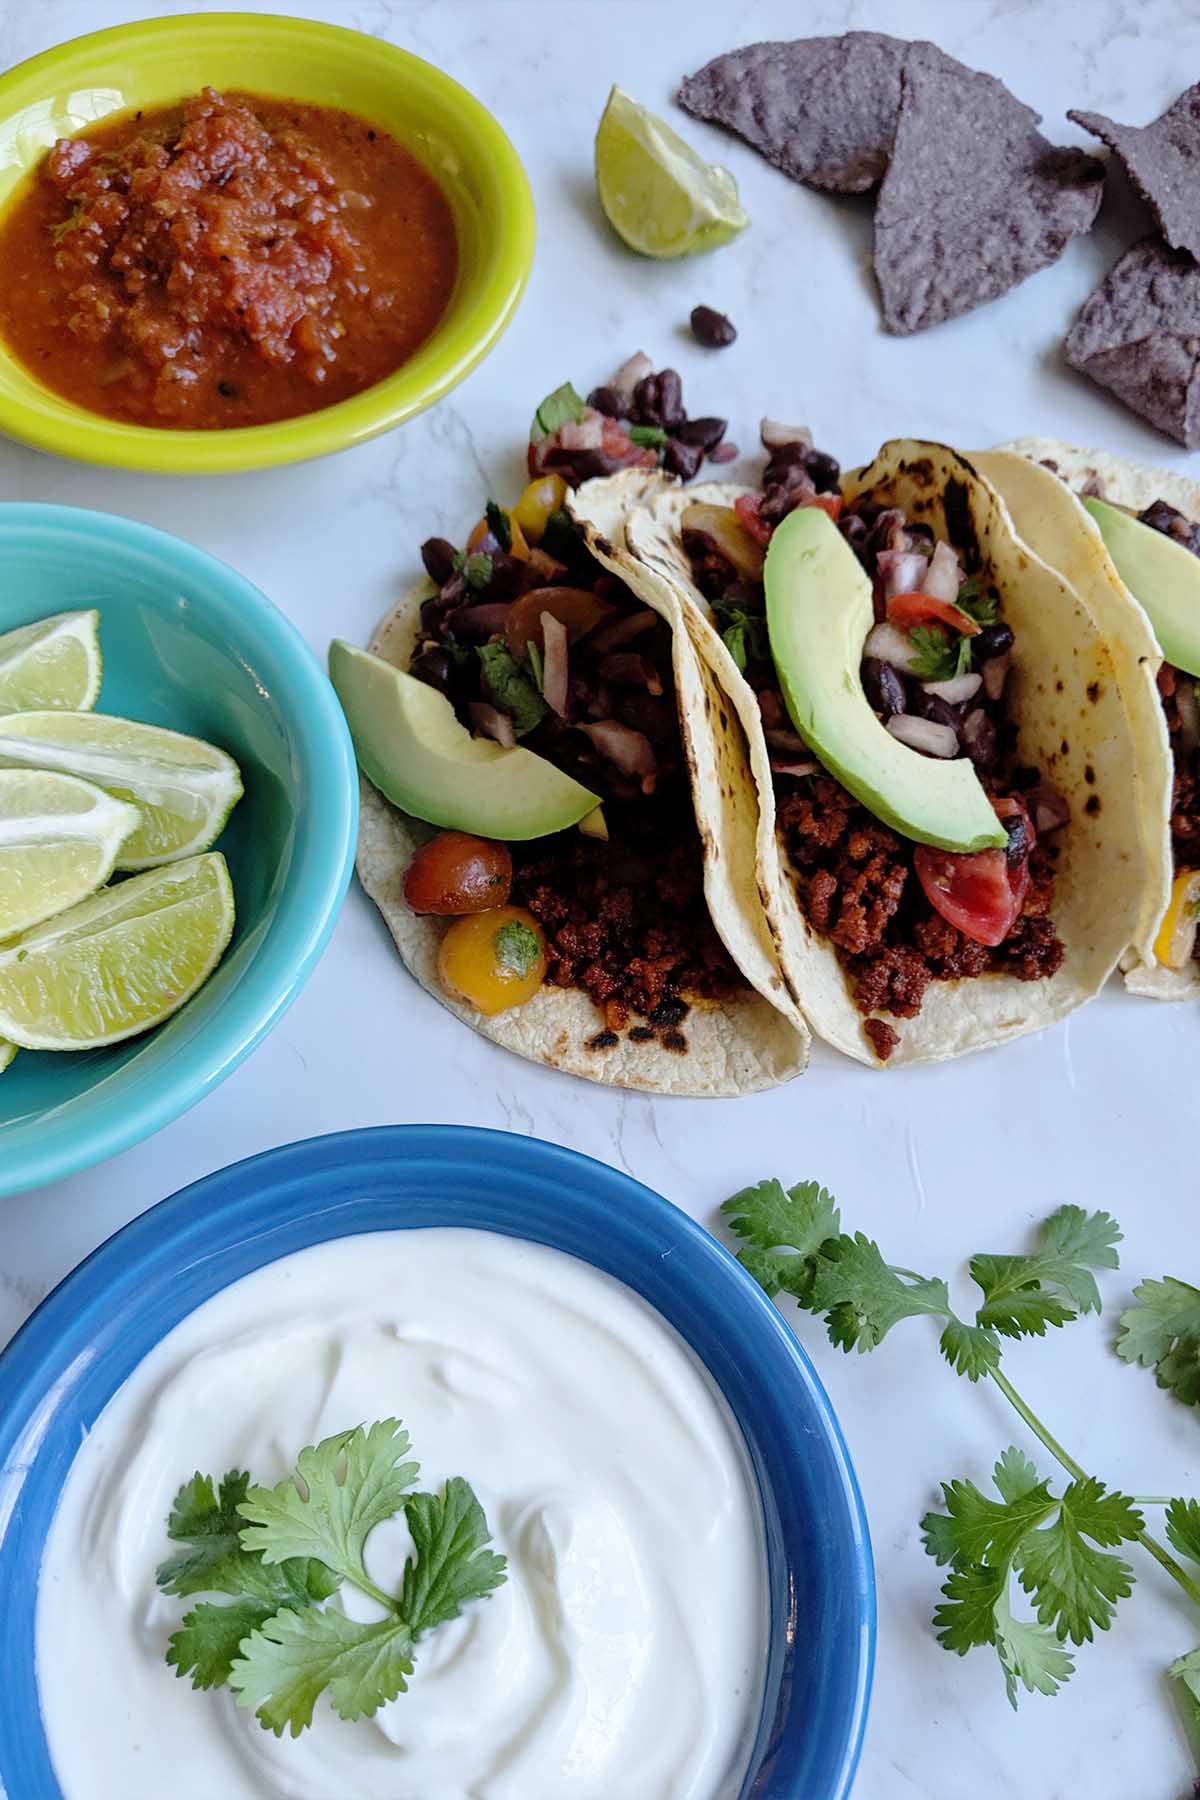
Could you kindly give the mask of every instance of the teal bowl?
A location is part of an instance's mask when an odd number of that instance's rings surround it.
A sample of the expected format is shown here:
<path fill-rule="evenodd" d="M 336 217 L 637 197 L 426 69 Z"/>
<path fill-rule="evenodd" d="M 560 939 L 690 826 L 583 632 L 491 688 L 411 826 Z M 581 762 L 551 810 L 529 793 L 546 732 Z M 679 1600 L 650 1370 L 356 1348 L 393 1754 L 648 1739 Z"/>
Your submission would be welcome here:
<path fill-rule="evenodd" d="M 353 752 L 340 708 L 323 672 L 294 626 L 251 583 L 215 558 L 165 533 L 115 516 L 49 505 L 0 504 L 0 633 L 62 610 L 98 607 L 105 675 L 97 709 L 204 737 L 230 751 L 241 767 L 246 790 L 217 845 L 229 863 L 237 909 L 236 933 L 217 972 L 185 1008 L 154 1032 L 107 1049 L 67 1054 L 21 1052 L 0 1077 L 0 1196 L 31 1189 L 88 1167 L 150 1135 L 213 1090 L 273 1027 L 303 985 L 328 939 L 351 877 L 357 826 L 357 782 Z"/>

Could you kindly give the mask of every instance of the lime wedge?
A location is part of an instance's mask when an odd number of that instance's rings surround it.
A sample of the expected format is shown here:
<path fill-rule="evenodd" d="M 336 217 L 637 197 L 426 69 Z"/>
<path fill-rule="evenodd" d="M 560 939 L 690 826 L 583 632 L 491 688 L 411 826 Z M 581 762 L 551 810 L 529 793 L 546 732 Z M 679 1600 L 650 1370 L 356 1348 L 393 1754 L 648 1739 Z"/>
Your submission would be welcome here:
<path fill-rule="evenodd" d="M 634 250 L 660 260 L 709 251 L 731 240 L 751 223 L 740 203 L 735 178 L 722 166 L 708 164 L 663 120 L 644 108 L 618 87 L 613 86 L 594 142 L 598 196 L 608 219 L 621 238 Z"/>
<path fill-rule="evenodd" d="M 4 1072 L 11 1064 L 17 1053 L 17 1046 L 0 1039 L 0 1073 Z"/>
<path fill-rule="evenodd" d="M 23 769 L 0 769 L 0 941 L 27 929 L 86 899 L 109 879 L 124 841 L 139 828 L 141 815 L 136 808 L 71 775 Z"/>
<path fill-rule="evenodd" d="M 189 1000 L 215 969 L 232 935 L 235 917 L 233 893 L 224 857 L 210 853 L 117 884 L 0 947 L 0 1036 L 22 1047 L 64 1052 L 116 1043 L 163 1022 Z"/>
<path fill-rule="evenodd" d="M 223 751 L 198 739 L 106 714 L 41 712 L 0 717 L 0 767 L 20 766 L 71 773 L 140 808 L 141 824 L 122 846 L 116 867 L 123 870 L 143 870 L 199 853 L 214 843 L 243 790 L 238 765 Z"/>
<path fill-rule="evenodd" d="M 59 614 L 0 636 L 0 714 L 47 710 L 89 711 L 95 704 L 102 680 L 102 661 L 98 637 L 99 613 L 94 609 Z"/>

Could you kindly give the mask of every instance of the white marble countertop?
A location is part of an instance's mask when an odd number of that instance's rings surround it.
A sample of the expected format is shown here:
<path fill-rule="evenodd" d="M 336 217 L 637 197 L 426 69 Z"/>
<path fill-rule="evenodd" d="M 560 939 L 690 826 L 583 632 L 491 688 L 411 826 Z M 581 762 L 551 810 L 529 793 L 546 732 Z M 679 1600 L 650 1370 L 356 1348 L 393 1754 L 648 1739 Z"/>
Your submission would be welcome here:
<path fill-rule="evenodd" d="M 316 14 L 384 36 L 445 65 L 499 114 L 528 164 L 540 216 L 538 260 L 524 307 L 498 351 L 447 403 L 397 434 L 331 461 L 235 481 L 134 478 L 61 463 L 0 445 L 0 495 L 108 508 L 177 532 L 244 570 L 294 618 L 319 653 L 334 633 L 360 641 L 413 573 L 419 540 L 433 529 L 459 533 L 484 493 L 514 494 L 531 404 L 567 376 L 586 389 L 636 347 L 681 369 L 692 410 L 728 414 L 733 436 L 751 444 L 760 413 L 811 421 L 820 441 L 851 463 L 900 430 L 977 445 L 1020 433 L 1048 433 L 1187 468 L 1190 461 L 1062 365 L 1057 348 L 1079 302 L 1139 226 L 1128 198 L 1108 201 L 1098 230 L 1051 269 L 989 308 L 908 342 L 882 335 L 869 269 L 869 211 L 794 187 L 746 149 L 677 117 L 690 136 L 735 169 L 755 229 L 709 260 L 655 266 L 625 255 L 599 218 L 591 181 L 591 135 L 612 80 L 665 111 L 679 77 L 735 43 L 860 26 L 931 38 L 969 63 L 1003 76 L 1060 141 L 1081 141 L 1062 115 L 1074 105 L 1146 122 L 1200 73 L 1200 11 L 1161 0 L 877 0 L 877 4 L 694 0 L 295 0 L 274 10 Z M 185 1118 L 102 1168 L 0 1205 L 0 1341 L 77 1261 L 115 1228 L 180 1185 L 232 1159 L 312 1133 L 389 1121 L 461 1121 L 539 1134 L 629 1170 L 708 1224 L 726 1194 L 761 1175 L 819 1176 L 897 1261 L 963 1282 L 970 1252 L 1023 1248 L 1030 1224 L 1067 1199 L 1110 1208 L 1126 1228 L 1122 1273 L 1103 1282 L 1115 1310 L 1138 1278 L 1172 1272 L 1199 1279 L 1192 1059 L 1200 1049 L 1198 1014 L 1130 1000 L 1114 989 L 1063 1028 L 951 1067 L 879 1077 L 820 1053 L 802 1083 L 739 1103 L 656 1101 L 582 1085 L 511 1059 L 464 1031 L 407 980 L 372 909 L 355 889 L 320 968 L 274 1035 L 235 1076 Z M 802 1333 L 840 1412 L 869 1507 L 879 1575 L 880 1659 L 858 1800 L 1183 1800 L 1197 1771 L 1166 1692 L 1164 1666 L 1200 1639 L 1200 1626 L 1148 1562 L 1112 1634 L 1082 1651 L 1074 1680 L 1055 1701 L 1027 1697 L 1014 1717 L 992 1658 L 946 1656 L 928 1628 L 939 1576 L 919 1545 L 918 1522 L 944 1476 L 984 1478 L 1009 1441 L 1037 1450 L 995 1391 L 970 1389 L 940 1364 L 931 1330 L 911 1321 L 871 1358 L 842 1358 L 807 1319 Z M 1084 1464 L 1133 1492 L 1200 1492 L 1200 1423 L 1114 1359 L 1095 1319 L 1007 1354 L 1011 1375 Z M 187 6 L 105 0 L 0 1 L 0 66 L 99 25 Z M 698 350 L 683 327 L 700 299 L 729 312 L 741 334 L 720 357 Z"/>

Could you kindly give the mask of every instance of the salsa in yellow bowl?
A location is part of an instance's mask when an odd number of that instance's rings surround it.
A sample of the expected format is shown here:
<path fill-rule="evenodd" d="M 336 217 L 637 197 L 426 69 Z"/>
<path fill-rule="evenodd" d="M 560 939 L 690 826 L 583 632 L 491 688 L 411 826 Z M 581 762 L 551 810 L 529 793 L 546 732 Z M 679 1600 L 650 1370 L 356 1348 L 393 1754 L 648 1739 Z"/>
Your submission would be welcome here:
<path fill-rule="evenodd" d="M 187 473 L 224 472 L 288 463 L 350 446 L 414 416 L 454 386 L 490 349 L 514 312 L 533 258 L 534 214 L 528 183 L 513 147 L 493 117 L 458 84 L 426 62 L 370 37 L 323 23 L 240 14 L 215 14 L 137 22 L 67 43 L 0 76 L 0 432 L 46 450 L 112 466 Z"/>

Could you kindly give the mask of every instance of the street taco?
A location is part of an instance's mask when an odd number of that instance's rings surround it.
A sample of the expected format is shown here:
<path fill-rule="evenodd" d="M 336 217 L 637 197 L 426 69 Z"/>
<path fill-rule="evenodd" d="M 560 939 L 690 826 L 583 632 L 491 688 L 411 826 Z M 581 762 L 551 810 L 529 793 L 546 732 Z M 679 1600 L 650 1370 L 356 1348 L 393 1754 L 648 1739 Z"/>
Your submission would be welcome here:
<path fill-rule="evenodd" d="M 715 759 L 706 720 L 728 702 L 688 636 L 678 595 L 625 557 L 624 518 L 662 485 L 657 462 L 619 426 L 560 389 L 556 406 L 539 408 L 529 486 L 511 511 L 491 503 L 461 550 L 438 538 L 422 547 L 428 579 L 410 591 L 379 626 L 368 654 L 335 644 L 330 663 L 364 772 L 358 870 L 410 970 L 427 990 L 485 1037 L 532 1060 L 597 1081 L 656 1092 L 708 1096 L 746 1094 L 787 1080 L 805 1068 L 810 1033 L 786 987 L 756 894 L 753 853 L 756 808 L 743 774 L 745 749 L 730 735 Z M 588 484 L 578 521 L 570 515 L 571 484 L 611 465 Z M 748 829 L 749 854 L 729 853 Z"/>
<path fill-rule="evenodd" d="M 696 646 L 719 676 L 750 747 L 749 771 L 760 795 L 759 890 L 785 979 L 816 1034 L 861 1062 L 892 1065 L 939 1060 L 1036 1030 L 1065 1016 L 1097 992 L 1131 941 L 1146 942 L 1168 878 L 1164 858 L 1149 856 L 1141 827 L 1142 789 L 1129 778 L 1148 752 L 1131 727 L 1112 651 L 1092 615 L 1059 573 L 1017 540 L 1002 502 L 966 459 L 941 445 L 904 440 L 887 443 L 871 465 L 840 480 L 838 465 L 807 437 L 770 424 L 764 435 L 772 452 L 759 491 L 712 484 L 660 494 L 626 523 L 627 544 L 641 563 L 680 590 Z"/>
<path fill-rule="evenodd" d="M 1137 993 L 1167 1000 L 1200 997 L 1197 924 L 1200 907 L 1200 577 L 1200 484 L 1174 473 L 1094 450 L 1081 449 L 1046 439 L 1022 439 L 982 456 L 988 475 L 1003 492 L 1022 538 L 1054 563 L 1098 617 L 1110 608 L 1109 642 L 1142 661 L 1142 691 L 1151 697 L 1139 710 L 1143 829 L 1157 855 L 1165 844 L 1174 871 L 1170 897 L 1156 919 L 1150 943 L 1136 943 L 1125 960 L 1127 987 Z"/>

